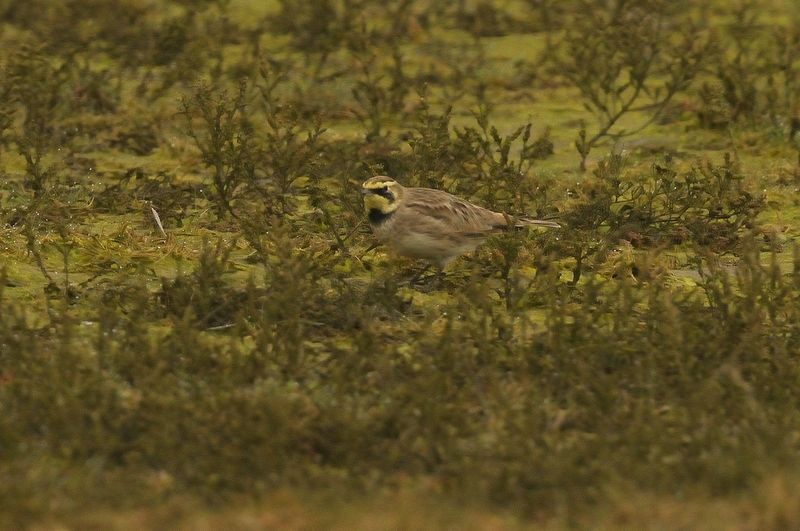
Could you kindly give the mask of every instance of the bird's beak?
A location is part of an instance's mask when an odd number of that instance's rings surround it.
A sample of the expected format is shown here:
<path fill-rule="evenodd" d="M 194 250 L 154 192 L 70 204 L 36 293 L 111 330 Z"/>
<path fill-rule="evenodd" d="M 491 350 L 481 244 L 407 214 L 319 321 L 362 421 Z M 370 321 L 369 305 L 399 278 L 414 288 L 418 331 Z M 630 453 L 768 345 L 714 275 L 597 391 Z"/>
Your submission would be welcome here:
<path fill-rule="evenodd" d="M 371 191 L 371 190 L 362 187 L 360 191 L 361 193 L 361 195 L 366 195 L 372 192 Z"/>

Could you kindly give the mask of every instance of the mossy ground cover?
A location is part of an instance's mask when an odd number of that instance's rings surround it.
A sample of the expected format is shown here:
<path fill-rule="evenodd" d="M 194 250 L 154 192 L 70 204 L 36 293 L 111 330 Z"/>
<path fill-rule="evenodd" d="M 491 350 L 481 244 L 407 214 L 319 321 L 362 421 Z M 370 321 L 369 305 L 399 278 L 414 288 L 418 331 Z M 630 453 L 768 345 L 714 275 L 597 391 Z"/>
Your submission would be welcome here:
<path fill-rule="evenodd" d="M 796 492 L 800 463 L 800 27 L 792 1 L 694 2 L 569 0 L 565 2 L 291 1 L 34 1 L 0 3 L 0 409 L 0 525 L 5 527 L 370 528 L 791 528 L 800 525 Z M 450 266 L 443 281 L 419 273 L 422 265 L 372 247 L 358 192 L 360 181 L 383 172 L 406 184 L 442 188 L 497 210 L 560 219 L 562 230 L 503 233 Z"/>

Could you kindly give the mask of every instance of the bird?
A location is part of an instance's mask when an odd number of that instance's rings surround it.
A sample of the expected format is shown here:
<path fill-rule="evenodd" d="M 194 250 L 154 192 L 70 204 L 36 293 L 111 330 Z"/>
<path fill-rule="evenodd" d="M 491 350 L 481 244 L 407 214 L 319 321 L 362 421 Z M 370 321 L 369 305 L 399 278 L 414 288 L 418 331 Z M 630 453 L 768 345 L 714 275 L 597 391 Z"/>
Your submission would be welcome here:
<path fill-rule="evenodd" d="M 481 207 L 442 190 L 417 187 L 404 187 L 391 177 L 380 175 L 366 180 L 361 184 L 361 192 L 364 197 L 364 206 L 372 231 L 378 242 L 387 246 L 399 255 L 426 261 L 442 270 L 455 258 L 473 250 L 492 234 L 519 227 L 532 226 L 559 228 L 559 224 L 553 221 L 523 218 L 513 218 L 506 214 Z"/>

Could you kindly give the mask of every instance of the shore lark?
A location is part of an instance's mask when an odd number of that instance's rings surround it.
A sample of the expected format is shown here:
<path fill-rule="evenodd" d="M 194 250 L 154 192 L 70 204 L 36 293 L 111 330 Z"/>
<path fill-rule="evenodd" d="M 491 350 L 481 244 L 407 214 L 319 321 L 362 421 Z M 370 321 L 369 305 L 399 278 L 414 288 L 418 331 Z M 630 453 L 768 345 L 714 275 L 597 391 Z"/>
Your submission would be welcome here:
<path fill-rule="evenodd" d="M 558 228 L 559 224 L 552 221 L 510 217 L 506 214 L 489 210 L 466 201 L 444 191 L 426 188 L 404 187 L 390 177 L 376 175 L 362 183 L 361 191 L 364 196 L 364 204 L 372 230 L 378 241 L 392 249 L 399 255 L 425 260 L 443 269 L 452 259 L 473 250 L 491 234 L 517 227 L 538 226 Z"/>

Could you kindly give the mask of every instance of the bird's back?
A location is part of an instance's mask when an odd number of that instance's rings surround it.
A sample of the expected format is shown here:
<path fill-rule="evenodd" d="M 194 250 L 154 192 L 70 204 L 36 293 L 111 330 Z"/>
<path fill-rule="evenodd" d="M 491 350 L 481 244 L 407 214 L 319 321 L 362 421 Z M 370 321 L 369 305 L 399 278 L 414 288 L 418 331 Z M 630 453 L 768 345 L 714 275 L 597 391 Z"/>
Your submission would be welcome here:
<path fill-rule="evenodd" d="M 506 228 L 508 224 L 504 215 L 473 204 L 449 193 L 439 190 L 424 188 L 406 188 L 403 206 L 413 212 L 421 218 L 426 218 L 434 224 L 441 224 L 445 231 L 466 234 L 483 234 Z"/>

